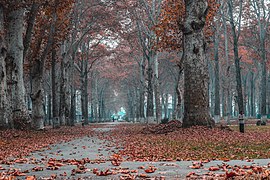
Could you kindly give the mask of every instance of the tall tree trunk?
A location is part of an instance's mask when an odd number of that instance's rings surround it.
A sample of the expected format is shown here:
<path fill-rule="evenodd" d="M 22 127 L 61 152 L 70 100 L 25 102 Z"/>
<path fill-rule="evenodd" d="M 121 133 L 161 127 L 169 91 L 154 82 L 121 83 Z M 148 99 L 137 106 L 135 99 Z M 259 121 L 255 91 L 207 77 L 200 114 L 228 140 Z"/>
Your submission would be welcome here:
<path fill-rule="evenodd" d="M 215 51 L 214 49 L 215 66 L 215 104 L 214 111 L 215 119 L 215 123 L 219 123 L 220 119 L 220 90 L 219 73 L 219 35 L 219 31 L 217 31 L 215 36 L 214 47 Z"/>
<path fill-rule="evenodd" d="M 46 125 L 51 125 L 52 115 L 52 97 L 49 91 L 48 98 L 47 106 L 48 118 L 48 124 Z"/>
<path fill-rule="evenodd" d="M 102 120 L 105 121 L 106 119 L 106 112 L 105 114 L 106 110 L 105 103 L 104 92 L 102 95 L 102 105 L 101 103 L 102 107 L 101 105 L 102 109 L 101 107 L 102 116 Z"/>
<path fill-rule="evenodd" d="M 70 60 L 68 60 L 65 67 L 65 70 L 67 77 L 65 77 L 66 81 L 64 82 L 66 82 L 66 86 L 65 93 L 66 93 L 64 101 L 65 103 L 64 102 L 65 108 L 65 113 L 64 111 L 65 120 L 67 125 L 71 125 L 70 116 L 71 105 L 72 97 L 71 98 L 73 92 L 71 92 L 72 90 L 72 86 L 71 82 L 72 84 L 71 73 L 71 67 Z"/>
<path fill-rule="evenodd" d="M 14 124 L 14 128 L 24 128 L 29 127 L 31 121 L 30 118 L 25 100 L 25 89 L 23 77 L 23 49 L 24 51 L 23 42 L 24 20 L 24 8 L 19 8 L 14 10 L 9 10 L 8 17 L 8 60 L 7 67 L 8 65 L 7 71 L 9 78 L 10 82 L 8 82 L 9 87 L 8 88 L 10 92 L 12 103 L 12 108 Z"/>
<path fill-rule="evenodd" d="M 34 28 L 36 18 L 39 8 L 39 4 L 35 2 L 34 1 L 31 7 L 31 9 L 29 13 L 29 17 L 27 22 L 27 26 L 25 36 L 23 41 L 24 49 L 23 54 L 24 60 L 25 60 L 27 52 L 30 46 L 31 42 L 32 32 Z"/>
<path fill-rule="evenodd" d="M 236 81 L 237 97 L 238 111 L 240 112 L 244 112 L 243 94 L 242 91 L 242 83 L 241 74 L 240 61 L 238 49 L 239 32 L 237 32 L 236 26 L 234 21 L 233 6 L 233 1 L 231 0 L 229 1 L 228 2 L 229 12 L 231 28 L 232 32 L 233 40 L 234 61 L 235 61 Z M 240 19 L 239 22 L 238 27 L 239 27 L 238 31 L 241 31 L 240 27 L 241 25 L 242 6 L 242 1 L 241 1 L 240 13 L 238 18 Z"/>
<path fill-rule="evenodd" d="M 58 104 L 59 106 L 57 99 L 57 93 L 58 95 L 57 90 L 58 89 L 57 86 L 58 84 L 56 80 L 56 51 L 54 48 L 52 51 L 52 64 L 51 71 L 52 77 L 51 75 L 52 90 L 51 95 L 52 93 L 52 116 L 54 121 L 57 117 L 58 119 L 59 114 L 58 109 L 59 111 L 59 107 Z M 55 123 L 59 123 L 57 122 L 52 122 Z"/>
<path fill-rule="evenodd" d="M 242 86 L 241 71 L 240 64 L 240 60 L 238 50 L 238 43 L 236 39 L 236 37 L 234 37 L 234 57 L 235 63 L 236 75 L 237 91 L 238 96 L 237 97 L 238 108 L 239 112 L 244 112 L 244 104 L 243 99 Z"/>
<path fill-rule="evenodd" d="M 158 72 L 159 74 L 158 67 L 159 66 L 158 59 L 158 53 L 157 53 L 154 58 L 154 86 L 155 98 L 156 114 L 156 120 L 158 124 L 161 120 L 161 110 L 162 112 L 161 108 L 160 97 L 159 80 L 159 76 Z"/>
<path fill-rule="evenodd" d="M 71 95 L 70 99 L 71 101 L 69 114 L 68 119 L 69 117 L 68 124 L 69 126 L 73 126 L 75 125 L 76 113 L 76 91 L 74 85 L 72 85 L 71 90 Z"/>
<path fill-rule="evenodd" d="M 186 16 L 184 23 L 183 31 L 184 37 L 183 42 L 184 52 L 183 56 L 184 68 L 184 75 L 185 79 L 184 88 L 184 110 L 183 127 L 188 127 L 196 125 L 210 126 L 214 126 L 214 122 L 211 117 L 210 114 L 209 104 L 208 89 L 209 78 L 207 61 L 205 56 L 206 52 L 206 43 L 204 38 L 203 29 L 205 21 L 207 14 L 208 5 L 207 0 L 185 0 Z"/>
<path fill-rule="evenodd" d="M 224 12 L 223 14 L 222 12 L 222 19 L 224 30 L 224 42 L 225 50 L 226 67 L 226 78 L 225 83 L 226 83 L 224 87 L 227 87 L 223 90 L 226 91 L 226 99 L 225 110 L 224 115 L 227 119 L 227 121 L 228 123 L 230 118 L 231 112 L 231 106 L 232 108 L 231 101 L 231 90 L 230 85 L 231 87 L 230 74 L 231 76 L 230 69 L 229 55 L 228 42 L 228 35 L 227 31 L 228 31 L 227 27 L 227 23 Z"/>
<path fill-rule="evenodd" d="M 44 127 L 44 123 L 45 113 L 43 109 L 44 101 L 43 82 L 42 84 L 43 78 L 43 65 L 41 61 L 39 60 L 34 60 L 31 68 L 32 84 L 32 91 L 31 95 L 32 105 L 32 120 L 33 118 L 32 124 L 32 128 L 36 130 L 43 129 Z"/>
<path fill-rule="evenodd" d="M 267 100 L 266 94 L 267 80 L 266 76 L 267 78 L 267 70 L 266 61 L 267 63 L 266 54 L 265 45 L 265 41 L 263 37 L 261 37 L 260 44 L 261 52 L 262 68 L 261 86 L 261 112 L 262 118 L 266 119 L 266 98 Z"/>
<path fill-rule="evenodd" d="M 95 77 L 94 81 L 95 79 L 94 88 L 94 117 L 96 122 L 98 122 L 98 84 L 97 77 Z"/>
<path fill-rule="evenodd" d="M 243 101 L 244 109 L 244 113 L 247 117 L 247 111 L 246 107 L 247 101 L 246 102 L 247 96 L 247 87 L 246 89 L 247 85 L 247 78 L 248 74 L 242 78 L 243 82 L 243 88 L 242 88 L 244 92 L 243 93 Z"/>
<path fill-rule="evenodd" d="M 165 109 L 165 98 L 164 97 L 165 95 L 162 91 L 161 94 L 161 105 L 162 109 L 161 113 L 162 111 L 161 115 L 162 114 L 161 118 L 165 118 L 166 118 Z M 163 116 L 164 113 L 164 117 Z"/>
<path fill-rule="evenodd" d="M 152 59 L 153 57 L 151 56 L 149 57 L 148 58 L 148 64 L 147 73 L 148 77 L 147 82 L 148 80 L 147 91 L 147 110 L 146 114 L 147 118 L 147 123 L 148 123 L 153 120 L 154 115 L 154 111 L 153 96 L 154 98 L 153 93 L 153 85 L 152 80 L 153 82 L 153 71 L 152 64 L 153 66 Z"/>
<path fill-rule="evenodd" d="M 88 124 L 88 113 L 86 113 L 86 108 L 88 108 L 86 102 L 87 104 L 86 100 L 85 93 L 87 87 L 86 82 L 87 84 L 87 79 L 85 79 L 86 73 L 87 73 L 87 69 L 85 67 L 87 59 L 82 59 L 80 63 L 81 63 L 80 70 L 80 75 L 81 89 L 80 87 L 81 91 L 81 104 L 82 116 L 84 120 L 84 124 Z M 83 53 L 85 51 L 85 47 L 83 44 L 82 49 Z"/>
<path fill-rule="evenodd" d="M 129 88 L 128 90 L 127 96 L 128 104 L 128 114 L 127 112 L 128 116 L 128 118 L 130 121 L 133 117 L 133 113 L 132 100 L 132 96 Z"/>
<path fill-rule="evenodd" d="M 175 115 L 174 112 L 176 111 L 177 97 L 177 93 L 176 92 L 177 88 L 175 88 L 179 85 L 177 84 L 179 83 L 175 82 L 174 89 L 174 91 L 172 99 L 172 119 L 176 119 L 177 118 L 173 115 Z"/>
<path fill-rule="evenodd" d="M 93 70 L 91 73 L 91 89 L 90 93 L 91 97 L 91 111 L 90 122 L 93 122 L 94 118 L 94 88 L 95 84 L 94 86 L 95 82 L 93 78 L 94 76 Z"/>
<path fill-rule="evenodd" d="M 5 36 L 4 17 L 4 9 L 1 3 L 0 6 L 0 128 L 7 128 L 8 126 L 9 121 L 8 118 L 8 111 L 7 90 L 7 84 L 6 69 L 6 65 L 5 61 L 7 53 L 7 50 Z"/>
<path fill-rule="evenodd" d="M 212 63 L 209 59 L 208 57 L 207 61 L 208 59 L 208 63 L 209 77 L 209 86 L 208 84 L 209 90 L 209 95 L 210 109 L 210 113 L 212 117 L 214 117 L 215 105 L 215 68 Z"/>
<path fill-rule="evenodd" d="M 132 104 L 133 110 L 132 117 L 133 115 L 132 120 L 133 124 L 135 122 L 138 109 L 136 108 L 138 107 L 137 102 L 138 97 L 137 96 L 138 94 L 136 88 L 135 87 L 133 91 L 132 95 L 133 93 L 132 98 Z"/>
<path fill-rule="evenodd" d="M 84 113 L 85 115 L 85 105 L 84 90 L 84 82 L 85 84 L 84 79 L 84 60 L 82 60 L 81 63 L 81 70 L 80 74 L 81 88 L 81 105 L 82 117 L 85 121 Z"/>
<path fill-rule="evenodd" d="M 140 116 L 140 122 L 141 122 L 143 121 L 141 120 L 145 118 L 144 111 L 144 107 L 145 103 L 144 105 L 145 95 L 145 73 L 144 75 L 145 69 L 145 60 L 143 57 L 142 60 L 140 64 L 140 90 L 139 94 L 140 92 L 139 107 L 140 105 L 139 111 L 140 113 L 139 118 Z"/>
<path fill-rule="evenodd" d="M 225 88 L 222 88 L 222 117 L 224 118 L 226 115 L 226 99 L 225 101 L 226 95 Z M 224 83 L 225 79 L 224 81 L 224 77 L 222 78 L 223 80 L 222 82 Z"/>
<path fill-rule="evenodd" d="M 76 111 L 76 97 L 75 80 L 75 74 L 74 76 L 75 70 L 74 64 L 75 58 L 75 51 L 76 53 L 75 49 L 72 56 L 72 58 L 70 58 L 70 67 L 69 71 L 70 83 L 70 108 L 67 109 L 70 109 L 68 116 L 66 113 L 66 117 L 68 117 L 69 118 L 68 125 L 73 126 L 75 125 Z"/>
<path fill-rule="evenodd" d="M 86 60 L 84 60 L 84 68 L 83 73 L 84 71 L 83 77 L 84 81 L 83 86 L 83 91 L 82 95 L 83 95 L 84 102 L 83 106 L 84 106 L 83 116 L 85 121 L 85 124 L 89 124 L 88 117 L 88 61 Z"/>
<path fill-rule="evenodd" d="M 164 118 L 169 118 L 168 105 L 169 94 L 166 92 L 165 97 L 165 102 L 164 111 L 165 115 Z"/>
<path fill-rule="evenodd" d="M 140 121 L 138 122 L 142 121 L 140 119 L 140 113 L 141 115 L 140 109 L 141 105 L 140 104 L 140 88 L 135 88 L 134 90 L 136 94 L 136 100 L 135 98 L 136 104 L 135 102 L 136 106 L 136 121 Z M 135 123 L 135 118 L 134 121 Z"/>
<path fill-rule="evenodd" d="M 267 81 L 268 82 L 267 85 L 267 96 L 268 94 L 267 99 L 268 103 L 266 104 L 268 105 L 267 109 L 267 113 L 269 116 L 270 112 L 270 75 L 268 72 L 268 76 Z"/>
<path fill-rule="evenodd" d="M 270 75 L 268 72 L 268 76 L 267 81 L 268 81 L 267 86 L 267 96 L 268 94 L 267 99 L 268 103 L 266 104 L 268 105 L 267 110 L 267 115 L 269 115 L 270 113 Z"/>
<path fill-rule="evenodd" d="M 65 63 L 66 59 L 65 56 L 63 56 L 61 62 L 60 69 L 61 73 L 60 90 L 60 102 L 59 113 L 60 125 L 64 125 L 66 124 L 65 115 L 65 102 L 67 94 L 66 95 L 67 83 L 67 78 L 66 69 L 65 65 L 66 67 L 66 61 Z"/>
<path fill-rule="evenodd" d="M 44 116 L 45 110 L 44 97 L 43 92 L 44 94 L 43 85 L 43 74 L 44 74 L 46 58 L 50 51 L 52 47 L 54 42 L 55 26 L 57 18 L 56 11 L 56 6 L 53 15 L 53 22 L 51 23 L 50 30 L 47 43 L 46 46 L 40 55 L 39 59 L 32 59 L 31 73 L 32 79 L 32 92 L 31 97 L 33 105 L 32 114 L 32 120 L 33 118 L 32 124 L 32 128 L 36 130 L 39 130 L 44 128 L 44 122 L 45 114 Z M 39 37 L 42 38 L 44 37 Z"/>
<path fill-rule="evenodd" d="M 98 121 L 101 122 L 102 122 L 102 100 L 103 92 L 103 88 L 102 88 L 98 91 L 101 93 L 98 93 Z"/>
<path fill-rule="evenodd" d="M 180 117 L 177 117 L 177 116 L 181 110 L 181 105 L 182 101 L 181 96 L 180 85 L 180 81 L 183 69 L 182 68 L 181 66 L 179 69 L 179 70 L 176 83 L 175 84 L 175 88 L 174 86 L 175 92 L 175 105 L 174 110 L 172 114 L 172 119 L 176 119 Z"/>

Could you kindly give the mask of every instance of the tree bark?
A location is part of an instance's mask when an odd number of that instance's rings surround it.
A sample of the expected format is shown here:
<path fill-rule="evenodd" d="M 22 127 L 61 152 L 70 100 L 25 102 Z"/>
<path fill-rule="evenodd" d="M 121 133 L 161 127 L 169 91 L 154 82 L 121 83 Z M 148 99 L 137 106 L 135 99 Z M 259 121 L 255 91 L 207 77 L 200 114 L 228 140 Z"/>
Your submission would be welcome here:
<path fill-rule="evenodd" d="M 88 70 L 88 59 L 83 59 L 81 62 L 81 94 L 81 101 L 82 115 L 84 119 L 84 123 L 87 124 L 89 124 L 88 116 Z M 83 49 L 86 47 L 81 48 Z"/>
<path fill-rule="evenodd" d="M 60 86 L 60 99 L 59 114 L 60 126 L 65 125 L 65 99 L 66 93 L 65 95 L 66 83 L 65 75 L 66 77 L 65 66 L 64 68 L 65 64 L 65 60 L 64 57 L 62 57 L 61 62 L 60 69 L 61 73 L 60 77 L 61 75 Z"/>
<path fill-rule="evenodd" d="M 136 88 L 138 87 L 134 88 L 134 89 L 136 96 L 135 102 L 136 101 L 135 103 L 136 105 L 135 117 L 134 122 L 139 121 L 140 123 L 140 88 Z"/>
<path fill-rule="evenodd" d="M 182 67 L 180 67 L 179 70 L 176 83 L 175 84 L 174 91 L 175 89 L 175 105 L 174 110 L 172 114 L 172 119 L 176 119 L 179 118 L 178 115 L 181 110 L 181 106 L 182 100 L 181 95 L 180 84 L 180 80 L 182 75 L 182 71 L 183 71 Z"/>
<path fill-rule="evenodd" d="M 94 117 L 96 122 L 98 122 L 98 84 L 97 77 L 95 77 L 94 82 L 95 80 L 94 87 L 94 91 L 93 95 L 94 101 L 93 100 L 94 104 Z"/>
<path fill-rule="evenodd" d="M 33 2 L 29 15 L 28 22 L 27 20 L 27 25 L 26 34 L 23 41 L 24 48 L 23 55 L 24 59 L 25 59 L 27 52 L 30 46 L 32 34 L 32 32 L 34 28 L 36 17 L 37 14 L 39 9 L 39 4 L 35 2 Z"/>
<path fill-rule="evenodd" d="M 159 74 L 158 67 L 159 66 L 158 59 L 158 53 L 157 53 L 154 58 L 155 58 L 154 61 L 154 86 L 155 98 L 156 114 L 156 121 L 158 124 L 161 120 L 161 111 L 163 110 L 161 110 L 160 95 L 159 80 L 159 76 L 158 72 Z"/>
<path fill-rule="evenodd" d="M 153 71 L 152 64 L 153 66 L 152 59 L 154 57 L 150 56 L 148 58 L 148 65 L 147 72 L 148 80 L 147 78 L 148 83 L 147 88 L 147 110 L 146 114 L 147 118 L 147 123 L 148 123 L 153 120 L 154 116 L 154 111 L 153 96 L 154 98 L 153 89 Z"/>
<path fill-rule="evenodd" d="M 186 16 L 184 23 L 183 30 L 184 37 L 183 42 L 184 52 L 183 56 L 184 68 L 184 76 L 185 80 L 184 85 L 184 110 L 183 127 L 188 127 L 196 125 L 209 126 L 211 127 L 215 125 L 210 115 L 209 103 L 208 88 L 209 78 L 207 62 L 205 55 L 206 53 L 206 43 L 204 38 L 203 29 L 205 21 L 207 14 L 208 5 L 207 0 L 185 0 Z"/>
<path fill-rule="evenodd" d="M 88 69 L 87 62 L 84 63 L 86 63 L 85 68 L 84 84 L 84 93 L 85 105 L 84 103 L 85 107 L 84 106 L 85 110 L 85 114 L 83 115 L 85 118 L 85 124 L 89 124 L 89 116 L 88 103 L 89 105 L 88 100 Z"/>
<path fill-rule="evenodd" d="M 52 89 L 52 93 L 51 91 L 52 97 L 52 115 L 53 119 L 58 118 L 59 113 L 58 112 L 59 108 L 57 100 L 57 91 L 58 87 L 57 89 L 56 73 L 56 50 L 53 49 L 52 52 L 52 66 L 51 71 L 52 77 L 51 75 Z"/>
<path fill-rule="evenodd" d="M 68 75 L 69 64 L 67 58 L 66 49 L 66 44 L 64 41 L 64 43 L 62 46 L 62 57 L 60 67 L 61 74 L 60 77 L 60 95 L 59 116 L 60 124 L 61 126 L 67 124 L 67 120 L 66 117 L 69 117 L 69 110 L 68 108 L 70 103 L 69 99 L 70 100 L 68 96 L 70 95 L 68 88 L 69 88 L 69 78 L 68 80 L 69 73 Z"/>
<path fill-rule="evenodd" d="M 214 45 L 214 51 L 215 67 L 215 104 L 214 111 L 215 119 L 215 123 L 219 123 L 220 119 L 220 90 L 219 73 L 219 33 L 218 29 L 215 36 Z"/>
<path fill-rule="evenodd" d="M 74 64 L 75 58 L 75 51 L 73 55 L 73 56 L 70 60 L 70 66 L 71 64 L 70 71 L 70 76 L 69 76 L 71 80 L 71 88 L 70 86 L 71 90 L 70 92 L 71 96 L 70 99 L 71 97 L 70 111 L 69 116 L 66 117 L 69 117 L 69 121 L 68 125 L 73 126 L 75 125 L 76 111 L 76 97 L 75 80 L 75 74 L 74 76 L 75 70 Z"/>
<path fill-rule="evenodd" d="M 44 99 L 43 80 L 43 76 L 45 68 L 45 64 L 47 56 L 52 48 L 54 43 L 55 28 L 56 20 L 57 20 L 56 7 L 55 8 L 53 14 L 53 20 L 50 26 L 50 28 L 47 42 L 45 47 L 41 54 L 38 57 L 38 59 L 32 59 L 32 64 L 33 64 L 31 68 L 32 84 L 32 90 L 31 97 L 33 105 L 32 114 L 32 120 L 33 118 L 32 124 L 32 128 L 36 130 L 44 129 L 45 109 Z M 42 38 L 44 37 L 39 37 Z"/>
<path fill-rule="evenodd" d="M 7 53 L 7 49 L 5 37 L 4 17 L 4 9 L 1 3 L 0 5 L 0 129 L 3 128 L 7 128 L 8 126 L 9 121 L 8 118 L 8 111 L 7 90 L 7 84 L 6 69 L 6 65 L 5 61 Z"/>
<path fill-rule="evenodd" d="M 239 32 L 237 33 L 236 26 L 234 22 L 234 17 L 235 17 L 233 13 L 233 4 L 232 0 L 228 1 L 229 12 L 231 28 L 233 37 L 233 43 L 234 59 L 235 63 L 236 79 L 236 87 L 238 96 L 237 97 L 238 109 L 239 113 L 244 111 L 243 95 L 242 90 L 242 83 L 241 74 L 240 61 L 238 49 Z M 238 31 L 241 31 L 240 26 L 241 26 L 241 22 L 239 19 L 238 29 Z M 242 7 L 240 7 L 240 11 L 239 18 L 240 20 L 241 18 Z"/>
<path fill-rule="evenodd" d="M 25 100 L 25 89 L 23 77 L 23 49 L 24 51 L 23 43 L 24 21 L 24 8 L 17 8 L 19 9 L 10 10 L 8 13 L 8 47 L 7 72 L 9 77 L 8 90 L 12 93 L 9 93 L 12 104 L 12 110 L 14 123 L 14 127 L 19 129 L 23 129 L 29 127 L 31 120 L 28 112 L 27 107 Z"/>
<path fill-rule="evenodd" d="M 48 121 L 46 125 L 51 125 L 52 115 L 52 97 L 50 93 L 50 91 L 48 95 L 47 109 L 48 117 Z"/>
<path fill-rule="evenodd" d="M 261 87 L 260 92 L 261 96 L 260 103 L 261 105 L 260 112 L 264 121 L 266 118 L 266 109 L 267 103 L 266 105 L 267 99 L 267 71 L 266 42 L 267 28 L 268 30 L 270 16 L 268 12 L 268 9 L 265 1 L 264 0 L 260 1 L 255 0 L 251 0 L 250 3 L 251 8 L 252 6 L 252 10 L 257 19 L 258 32 L 259 36 L 259 43 L 260 41 L 259 47 L 259 51 L 261 59 L 262 70 L 261 83 Z"/>
<path fill-rule="evenodd" d="M 169 118 L 168 106 L 168 102 L 169 96 L 168 95 L 170 94 L 166 93 L 165 96 L 165 100 L 164 113 L 164 118 Z"/>
<path fill-rule="evenodd" d="M 265 39 L 264 37 L 260 37 L 260 42 L 261 40 L 260 45 L 261 52 L 260 55 L 261 53 L 262 66 L 262 70 L 261 87 L 261 114 L 263 119 L 263 116 L 267 116 L 266 115 L 266 98 L 267 100 L 266 94 L 267 80 L 266 76 L 267 78 L 267 68 L 266 61 L 267 63 L 266 54 L 265 43 Z M 263 36 L 262 34 L 261 36 Z M 267 117 L 264 117 L 265 118 Z"/>
<path fill-rule="evenodd" d="M 143 57 L 140 63 L 140 89 L 139 94 L 140 92 L 139 99 L 139 115 L 140 121 L 145 118 L 144 111 L 144 107 L 145 103 L 144 105 L 145 95 L 145 60 Z"/>
<path fill-rule="evenodd" d="M 44 121 L 45 113 L 43 109 L 44 101 L 43 82 L 43 65 L 41 61 L 39 60 L 34 60 L 31 68 L 32 84 L 32 91 L 31 95 L 32 105 L 32 120 L 33 118 L 32 124 L 32 128 L 36 130 L 43 129 L 44 127 Z"/>

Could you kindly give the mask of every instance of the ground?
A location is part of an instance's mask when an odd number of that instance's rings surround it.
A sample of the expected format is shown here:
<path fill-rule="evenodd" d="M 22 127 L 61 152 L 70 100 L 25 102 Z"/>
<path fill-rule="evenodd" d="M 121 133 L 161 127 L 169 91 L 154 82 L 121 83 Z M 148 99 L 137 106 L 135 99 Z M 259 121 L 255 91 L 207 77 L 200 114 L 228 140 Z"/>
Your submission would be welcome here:
<path fill-rule="evenodd" d="M 232 131 L 216 129 L 208 129 L 200 127 L 196 127 L 187 129 L 181 129 L 163 134 L 155 134 L 147 132 L 147 129 L 155 129 L 156 127 L 151 126 L 147 128 L 141 125 L 127 124 L 123 123 L 121 124 L 117 123 L 97 124 L 84 127 L 79 126 L 73 127 L 65 127 L 57 130 L 49 129 L 44 132 L 0 131 L 0 179 L 57 179 L 136 179 L 200 179 L 214 177 L 217 179 L 228 179 L 233 177 L 237 179 L 251 179 L 251 175 L 254 179 L 263 179 L 263 175 L 267 177 L 270 173 L 269 169 L 270 165 L 269 155 L 270 141 L 270 126 L 246 126 L 246 134 L 238 133 L 238 126 L 231 126 Z"/>

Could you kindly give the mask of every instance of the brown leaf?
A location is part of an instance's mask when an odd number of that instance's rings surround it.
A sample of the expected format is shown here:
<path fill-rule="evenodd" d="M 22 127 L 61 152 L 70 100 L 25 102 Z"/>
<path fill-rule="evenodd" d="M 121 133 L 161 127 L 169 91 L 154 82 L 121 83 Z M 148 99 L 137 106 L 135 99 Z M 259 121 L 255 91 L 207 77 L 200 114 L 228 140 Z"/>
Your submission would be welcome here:
<path fill-rule="evenodd" d="M 34 176 L 28 176 L 27 175 L 26 180 L 36 180 L 36 177 Z"/>

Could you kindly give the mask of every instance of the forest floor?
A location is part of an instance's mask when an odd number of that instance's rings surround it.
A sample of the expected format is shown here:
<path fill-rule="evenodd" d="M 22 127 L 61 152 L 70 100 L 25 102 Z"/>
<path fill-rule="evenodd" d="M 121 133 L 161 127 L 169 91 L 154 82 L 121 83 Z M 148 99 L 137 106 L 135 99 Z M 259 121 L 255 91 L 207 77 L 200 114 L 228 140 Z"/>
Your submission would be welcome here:
<path fill-rule="evenodd" d="M 0 179 L 90 179 L 194 179 L 205 179 L 215 177 L 215 179 L 227 179 L 231 178 L 238 179 L 262 179 L 270 176 L 270 126 L 246 126 L 246 132 L 243 134 L 238 132 L 238 126 L 230 126 L 231 130 L 227 128 L 223 129 L 218 128 L 210 129 L 199 127 L 190 128 L 186 129 L 178 128 L 178 124 L 174 122 L 168 125 L 159 125 L 145 126 L 137 124 L 121 123 L 117 123 L 96 124 L 92 124 L 88 126 L 63 127 L 59 129 L 48 129 L 43 132 L 8 130 L 4 131 L 0 131 Z M 174 132 L 169 132 L 171 128 Z"/>

